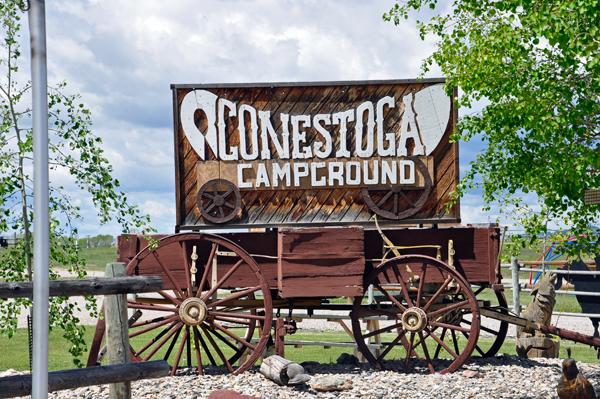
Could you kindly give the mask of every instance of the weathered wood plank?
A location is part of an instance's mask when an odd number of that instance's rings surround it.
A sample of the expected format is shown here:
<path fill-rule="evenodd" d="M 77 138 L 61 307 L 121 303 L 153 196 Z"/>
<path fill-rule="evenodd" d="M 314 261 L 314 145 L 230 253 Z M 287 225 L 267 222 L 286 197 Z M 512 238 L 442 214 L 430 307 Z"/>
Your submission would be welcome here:
<path fill-rule="evenodd" d="M 52 392 L 88 386 L 102 385 L 112 383 L 164 377 L 168 375 L 170 371 L 170 367 L 166 360 L 154 361 L 92 367 L 78 369 L 54 371 L 48 373 L 48 392 Z M 31 395 L 32 389 L 32 375 L 28 374 L 24 375 L 14 376 L 0 378 L 0 398 L 7 398 Z"/>
<path fill-rule="evenodd" d="M 106 321 L 106 335 L 108 362 L 109 365 L 123 364 L 129 363 L 130 353 L 128 320 L 127 309 L 127 297 L 123 294 L 117 295 L 107 295 L 104 299 L 104 305 Z M 109 384 L 109 397 L 112 399 L 131 399 L 131 383 L 128 381 Z M 122 262 L 110 263 L 106 266 L 105 277 L 125 277 L 126 273 L 125 264 Z"/>
<path fill-rule="evenodd" d="M 140 293 L 157 292 L 163 289 L 163 282 L 161 278 L 157 276 L 147 276 L 143 277 L 135 276 L 130 277 L 106 278 L 93 278 L 73 280 L 53 280 L 49 282 L 49 297 L 63 297 L 91 295 L 109 295 L 135 293 Z M 0 298 L 24 298 L 33 296 L 33 282 L 4 282 L 0 284 Z"/>

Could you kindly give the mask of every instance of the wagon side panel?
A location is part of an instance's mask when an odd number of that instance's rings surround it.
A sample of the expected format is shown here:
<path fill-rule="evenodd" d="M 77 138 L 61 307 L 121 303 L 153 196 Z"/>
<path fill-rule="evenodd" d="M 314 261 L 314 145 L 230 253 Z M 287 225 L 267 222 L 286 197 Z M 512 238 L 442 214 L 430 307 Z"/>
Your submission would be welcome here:
<path fill-rule="evenodd" d="M 384 230 L 384 234 L 397 246 L 408 247 L 412 246 L 437 245 L 441 246 L 440 256 L 443 262 L 448 263 L 449 257 L 448 250 L 449 240 L 452 240 L 454 249 L 454 266 L 470 283 L 496 284 L 495 268 L 498 255 L 498 242 L 499 230 L 495 228 L 457 227 L 458 228 L 434 229 L 410 229 Z M 366 230 L 365 235 L 365 253 L 367 260 L 374 260 L 373 265 L 379 263 L 385 250 L 383 239 L 377 230 Z M 400 255 L 419 254 L 437 257 L 437 248 L 399 249 Z M 443 282 L 430 273 L 428 280 L 432 282 Z M 394 253 L 389 253 L 387 259 L 394 257 Z"/>
<path fill-rule="evenodd" d="M 286 229 L 279 230 L 278 241 L 279 254 L 278 265 L 278 278 L 280 294 L 285 298 L 296 297 L 325 297 L 354 296 L 363 294 L 363 274 L 365 265 L 364 250 L 364 232 L 362 228 L 352 227 L 342 228 Z"/>

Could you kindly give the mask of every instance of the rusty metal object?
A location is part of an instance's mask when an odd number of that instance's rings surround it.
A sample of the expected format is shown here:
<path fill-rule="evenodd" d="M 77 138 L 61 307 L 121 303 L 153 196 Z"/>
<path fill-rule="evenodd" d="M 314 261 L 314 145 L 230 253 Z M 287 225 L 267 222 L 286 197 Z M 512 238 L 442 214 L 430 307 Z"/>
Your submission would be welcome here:
<path fill-rule="evenodd" d="M 417 165 L 424 179 L 424 186 L 406 186 L 384 187 L 362 187 L 361 192 L 365 202 L 372 212 L 387 219 L 401 220 L 414 215 L 423 207 L 431 191 L 432 181 L 426 166 L 418 157 L 407 157 Z M 410 191 L 421 191 L 421 195 L 415 203 L 406 194 Z M 381 199 L 374 200 L 373 194 L 384 191 L 386 192 Z M 401 206 L 403 202 L 406 206 Z"/>
<path fill-rule="evenodd" d="M 404 364 L 404 371 L 408 372 L 411 359 L 418 356 L 415 351 L 420 345 L 424 353 L 430 372 L 446 373 L 456 371 L 466 362 L 475 348 L 480 329 L 480 319 L 478 303 L 469 283 L 454 269 L 436 258 L 419 255 L 408 255 L 394 258 L 382 263 L 366 278 L 365 286 L 372 284 L 382 298 L 376 305 L 362 305 L 363 297 L 355 297 L 352 313 L 353 333 L 360 351 L 371 364 L 381 370 L 385 368 L 384 361 L 394 360 L 394 347 L 403 345 L 409 355 L 404 359 L 400 359 Z M 386 316 L 394 321 L 391 326 L 376 329 L 367 333 L 363 332 L 360 322 L 362 318 L 371 316 Z M 381 338 L 384 350 L 376 357 L 367 346 L 369 339 L 377 336 Z M 414 285 L 410 283 L 404 264 L 408 264 L 418 278 Z M 436 361 L 443 349 L 452 358 L 450 363 Z M 458 284 L 452 290 L 449 285 L 454 281 Z"/>
<path fill-rule="evenodd" d="M 237 216 L 241 209 L 241 195 L 239 189 L 230 181 L 223 179 L 214 179 L 205 183 L 198 191 L 197 203 L 199 211 L 205 219 L 213 223 L 221 224 L 226 223 L 232 220 Z M 218 188 L 219 185 L 224 185 L 228 187 L 227 191 L 220 192 Z"/>
<path fill-rule="evenodd" d="M 165 237 L 159 241 L 156 248 L 147 247 L 138 253 L 127 265 L 127 275 L 162 275 L 167 289 L 159 292 L 161 298 L 143 298 L 139 301 L 128 301 L 128 307 L 132 309 L 149 310 L 157 313 L 153 319 L 135 322 L 131 327 L 130 337 L 137 336 L 147 338 L 143 345 L 131 349 L 132 361 L 150 361 L 161 348 L 167 348 L 167 359 L 172 351 L 177 350 L 171 374 L 176 372 L 182 358 L 183 350 L 187 348 L 187 366 L 198 365 L 199 374 L 203 373 L 203 361 L 216 365 L 219 360 L 234 374 L 239 374 L 249 369 L 261 355 L 269 340 L 270 328 L 263 329 L 257 344 L 251 341 L 259 323 L 272 320 L 272 302 L 268 284 L 254 259 L 243 249 L 231 241 L 215 235 L 196 233 L 184 233 Z M 191 284 L 191 255 L 196 247 L 199 284 L 197 288 Z M 90 351 L 90 359 L 95 363 L 98 353 Z M 236 362 L 250 351 L 247 359 L 236 366 Z M 97 328 L 103 333 L 104 325 L 100 322 Z M 213 295 L 218 289 L 219 296 L 216 300 Z M 256 293 L 261 293 L 262 298 L 257 298 Z M 232 256 L 220 256 L 224 252 Z M 216 271 L 216 279 L 211 277 Z"/>

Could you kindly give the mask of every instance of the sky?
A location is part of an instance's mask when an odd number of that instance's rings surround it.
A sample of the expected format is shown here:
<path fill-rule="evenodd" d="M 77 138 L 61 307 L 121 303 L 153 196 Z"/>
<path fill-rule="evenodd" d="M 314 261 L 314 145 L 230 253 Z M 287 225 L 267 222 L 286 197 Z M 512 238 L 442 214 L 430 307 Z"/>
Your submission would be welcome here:
<path fill-rule="evenodd" d="M 279 1 L 256 0 L 220 1 L 216 0 L 190 1 L 186 0 L 160 1 L 73 0 L 68 2 L 48 1 L 46 7 L 48 80 L 51 85 L 66 80 L 68 93 L 80 93 L 84 104 L 92 111 L 93 133 L 103 139 L 105 152 L 114 169 L 114 174 L 130 201 L 152 217 L 152 226 L 161 233 L 173 233 L 175 224 L 175 180 L 173 142 L 173 110 L 171 84 L 285 82 L 390 79 L 411 79 L 419 77 L 422 60 L 436 48 L 433 39 L 421 41 L 412 18 L 397 25 L 382 20 L 382 15 L 394 5 L 394 0 L 333 0 Z M 90 198 L 65 181 L 68 194 L 81 207 L 85 220 L 79 226 L 80 236 L 102 234 L 118 235 L 121 231 L 115 223 L 100 227 Z M 462 199 L 461 207 L 462 223 L 482 223 L 495 220 L 496 214 L 483 212 L 481 198 L 475 192 Z M 463 171 L 481 148 L 481 143 L 460 143 L 460 164 Z M 29 68 L 28 25 L 25 17 L 22 30 L 23 75 Z M 440 69 L 435 67 L 425 77 L 441 77 Z"/>

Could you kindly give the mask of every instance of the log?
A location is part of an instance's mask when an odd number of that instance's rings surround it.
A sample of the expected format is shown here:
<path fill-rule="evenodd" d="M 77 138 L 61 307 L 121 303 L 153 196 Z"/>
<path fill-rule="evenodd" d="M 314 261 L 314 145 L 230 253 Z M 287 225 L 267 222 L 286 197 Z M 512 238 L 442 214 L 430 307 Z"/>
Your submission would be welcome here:
<path fill-rule="evenodd" d="M 163 282 L 161 278 L 157 276 L 132 276 L 128 277 L 96 278 L 71 280 L 54 280 L 49 282 L 49 296 L 54 297 L 62 296 L 107 295 L 120 294 L 157 292 L 162 290 Z M 32 296 L 33 292 L 33 282 L 4 282 L 0 284 L 0 298 L 27 298 Z"/>
<path fill-rule="evenodd" d="M 77 369 L 48 372 L 48 392 L 112 383 L 164 377 L 170 373 L 170 366 L 165 360 L 133 363 Z M 32 374 L 13 376 L 0 378 L 0 398 L 10 398 L 31 395 L 32 389 Z"/>
<path fill-rule="evenodd" d="M 306 374 L 303 367 L 296 363 L 288 360 L 276 355 L 274 355 L 267 358 L 263 359 L 260 370 L 260 372 L 268 378 L 274 381 L 280 385 L 294 385 L 304 383 L 310 380 L 310 376 Z"/>
<path fill-rule="evenodd" d="M 111 365 L 129 363 L 129 335 L 127 311 L 127 299 L 125 294 L 107 295 L 104 300 L 106 323 L 106 336 L 108 364 Z M 118 382 L 109 385 L 109 399 L 131 399 L 131 382 Z M 107 264 L 106 269 L 105 276 L 110 277 L 126 277 L 126 271 L 125 263 L 119 262 Z"/>

